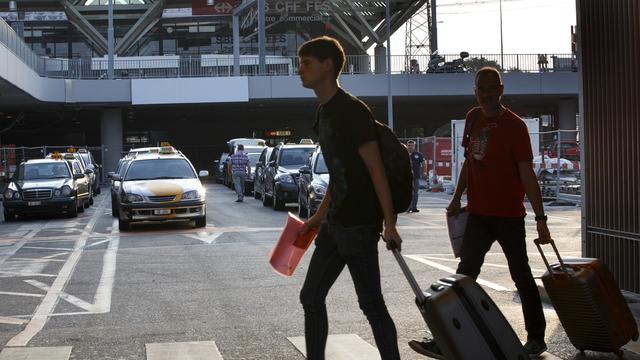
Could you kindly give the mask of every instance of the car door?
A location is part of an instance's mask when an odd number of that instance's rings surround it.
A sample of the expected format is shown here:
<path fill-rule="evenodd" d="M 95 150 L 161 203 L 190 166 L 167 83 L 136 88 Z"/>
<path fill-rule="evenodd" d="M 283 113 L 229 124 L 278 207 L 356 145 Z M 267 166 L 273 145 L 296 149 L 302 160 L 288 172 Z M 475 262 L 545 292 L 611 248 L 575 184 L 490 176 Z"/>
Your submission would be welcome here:
<path fill-rule="evenodd" d="M 280 147 L 276 147 L 273 151 L 265 168 L 264 183 L 264 192 L 271 194 L 273 187 L 274 182 L 274 178 L 277 172 L 277 164 L 278 156 L 280 151 Z"/>
<path fill-rule="evenodd" d="M 267 157 L 268 148 L 264 148 L 261 154 L 256 165 L 256 168 L 254 176 L 254 191 L 262 192 L 262 188 L 263 180 L 262 176 L 264 175 L 264 169 Z"/>
<path fill-rule="evenodd" d="M 87 175 L 83 173 L 82 167 L 79 161 L 75 160 L 71 162 L 74 174 L 75 175 L 79 174 L 84 176 L 83 177 L 75 180 L 76 185 L 77 197 L 82 198 L 88 196 L 89 192 L 89 180 Z"/>

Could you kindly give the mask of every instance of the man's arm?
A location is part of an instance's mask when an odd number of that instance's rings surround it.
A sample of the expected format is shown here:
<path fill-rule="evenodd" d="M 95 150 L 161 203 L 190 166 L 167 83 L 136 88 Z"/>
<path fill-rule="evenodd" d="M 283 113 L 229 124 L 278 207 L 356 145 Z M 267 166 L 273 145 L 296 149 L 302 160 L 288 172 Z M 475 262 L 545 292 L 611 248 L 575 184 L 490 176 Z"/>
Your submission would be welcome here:
<path fill-rule="evenodd" d="M 531 204 L 536 216 L 544 216 L 544 211 L 542 198 L 537 178 L 533 170 L 532 163 L 530 162 L 518 162 L 518 171 L 526 194 Z M 545 220 L 537 221 L 538 238 L 544 243 L 548 242 L 551 239 L 549 231 Z"/>
<path fill-rule="evenodd" d="M 317 228 L 327 216 L 329 206 L 330 202 L 330 194 L 329 187 L 331 186 L 330 183 L 325 192 L 325 194 L 315 214 L 308 219 L 305 223 L 306 226 L 302 228 L 302 235 L 308 232 L 310 228 Z"/>
<path fill-rule="evenodd" d="M 380 152 L 379 146 L 377 141 L 369 141 L 360 146 L 358 149 L 359 154 L 367 168 L 372 180 L 376 194 L 384 215 L 384 222 L 385 228 L 383 237 L 386 242 L 389 249 L 395 246 L 400 252 L 402 240 L 396 230 L 396 215 L 394 211 L 391 193 Z"/>
<path fill-rule="evenodd" d="M 469 160 L 465 159 L 461 170 L 459 175 L 458 180 L 453 198 L 447 208 L 447 213 L 456 213 L 460 210 L 461 206 L 460 204 L 460 200 L 467 187 L 468 175 Z"/>

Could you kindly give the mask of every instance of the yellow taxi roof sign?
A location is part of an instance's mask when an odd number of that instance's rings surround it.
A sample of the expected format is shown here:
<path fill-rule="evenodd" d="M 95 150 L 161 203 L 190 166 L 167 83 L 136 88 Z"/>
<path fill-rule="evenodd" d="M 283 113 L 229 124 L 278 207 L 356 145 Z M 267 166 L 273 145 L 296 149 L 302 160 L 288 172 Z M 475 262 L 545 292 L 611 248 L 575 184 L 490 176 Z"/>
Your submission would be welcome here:
<path fill-rule="evenodd" d="M 311 145 L 315 144 L 313 143 L 315 142 L 311 139 L 301 139 L 300 142 L 300 144 Z"/>
<path fill-rule="evenodd" d="M 68 153 L 75 153 L 76 151 L 77 150 L 73 147 L 69 147 L 67 150 Z"/>
<path fill-rule="evenodd" d="M 171 146 L 164 146 L 160 148 L 159 153 L 162 154 L 177 154 L 177 153 L 176 149 Z"/>
<path fill-rule="evenodd" d="M 63 157 L 59 152 L 56 152 L 52 153 L 50 157 L 52 158 L 50 159 L 61 160 L 63 159 Z"/>
<path fill-rule="evenodd" d="M 171 142 L 164 141 L 160 143 L 160 146 L 163 147 L 170 147 L 173 146 L 169 143 Z"/>

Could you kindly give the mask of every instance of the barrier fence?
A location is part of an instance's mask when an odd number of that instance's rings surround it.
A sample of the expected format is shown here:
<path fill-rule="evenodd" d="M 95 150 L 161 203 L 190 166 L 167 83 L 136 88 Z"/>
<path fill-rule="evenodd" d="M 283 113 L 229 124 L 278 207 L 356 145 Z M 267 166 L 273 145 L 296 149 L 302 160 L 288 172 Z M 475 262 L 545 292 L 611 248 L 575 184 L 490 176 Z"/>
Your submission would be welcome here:
<path fill-rule="evenodd" d="M 578 131 L 557 130 L 546 132 L 534 132 L 530 133 L 533 155 L 533 168 L 538 180 L 544 200 L 548 202 L 580 204 L 582 191 L 580 174 L 581 156 Z M 417 144 L 417 148 L 423 155 L 426 162 L 427 176 L 420 175 L 423 187 L 430 191 L 445 191 L 452 194 L 456 186 L 453 172 L 461 168 L 462 164 L 456 167 L 456 162 L 463 161 L 462 155 L 453 151 L 452 137 L 416 137 L 399 139 L 406 144 L 410 139 Z M 461 144 L 461 137 L 456 143 Z M 458 149 L 462 153 L 462 148 Z"/>

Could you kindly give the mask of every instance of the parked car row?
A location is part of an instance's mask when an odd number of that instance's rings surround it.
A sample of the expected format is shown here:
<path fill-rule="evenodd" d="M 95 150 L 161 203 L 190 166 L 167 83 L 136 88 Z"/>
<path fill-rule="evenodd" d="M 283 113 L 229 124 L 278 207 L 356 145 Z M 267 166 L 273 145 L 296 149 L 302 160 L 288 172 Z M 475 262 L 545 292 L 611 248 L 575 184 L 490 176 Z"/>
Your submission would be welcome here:
<path fill-rule="evenodd" d="M 286 144 L 282 143 L 274 147 L 263 147 L 259 153 L 252 152 L 256 148 L 248 148 L 245 144 L 245 152 L 249 157 L 252 170 L 252 175 L 248 177 L 245 189 L 245 195 L 250 195 L 252 191 L 254 198 L 261 201 L 264 207 L 271 206 L 275 210 L 283 210 L 287 204 L 297 203 L 299 215 L 305 218 L 314 214 L 323 198 L 329 183 L 329 177 L 328 170 L 319 146 L 308 140 L 304 140 L 299 144 Z M 223 153 L 215 165 L 218 181 L 233 189 L 231 175 L 228 170 L 229 153 Z"/>
<path fill-rule="evenodd" d="M 199 178 L 209 175 L 208 171 L 196 172 L 193 166 L 186 156 L 172 147 L 160 147 L 156 148 L 133 149 L 120 160 L 116 171 L 108 174 L 111 184 L 112 215 L 118 218 L 120 232 L 130 230 L 132 222 L 151 221 L 162 221 L 180 219 L 195 221 L 195 227 L 206 227 L 206 193 Z"/>
<path fill-rule="evenodd" d="M 25 161 L 19 164 L 17 170 L 9 181 L 3 194 L 4 222 L 13 221 L 22 216 L 34 214 L 65 214 L 69 217 L 77 217 L 78 213 L 93 205 L 93 194 L 100 192 L 99 175 L 99 170 L 101 166 L 96 163 L 92 155 L 85 148 L 77 152 L 73 148 L 66 153 L 55 153 L 47 154 L 44 159 L 34 159 Z"/>

